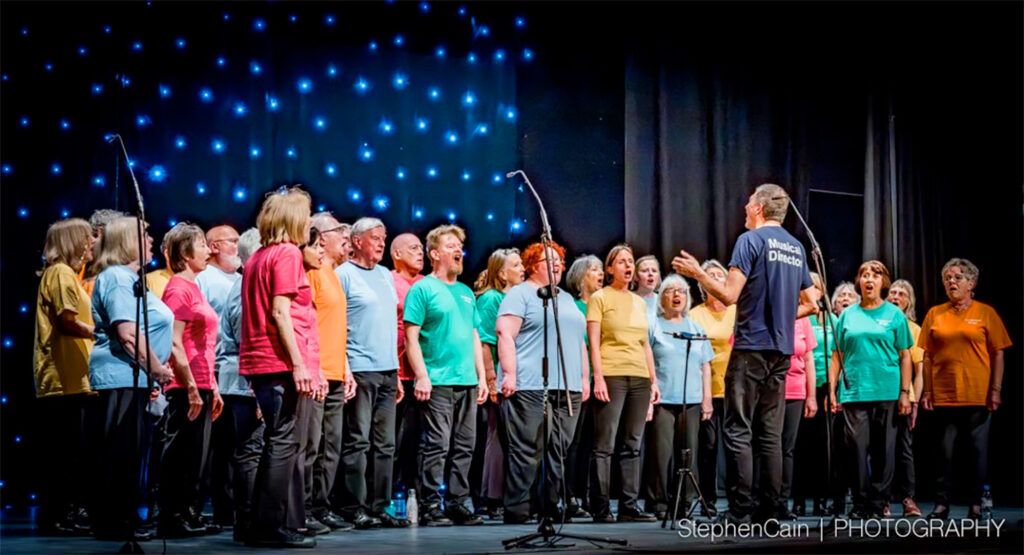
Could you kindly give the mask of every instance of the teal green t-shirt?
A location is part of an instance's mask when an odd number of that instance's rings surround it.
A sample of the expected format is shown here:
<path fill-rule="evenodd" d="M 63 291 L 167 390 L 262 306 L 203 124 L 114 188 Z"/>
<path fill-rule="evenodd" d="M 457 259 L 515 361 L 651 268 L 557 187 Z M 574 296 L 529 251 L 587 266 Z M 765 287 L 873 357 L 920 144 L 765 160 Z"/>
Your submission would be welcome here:
<path fill-rule="evenodd" d="M 825 352 L 825 330 L 819 322 L 817 315 L 810 317 L 811 324 L 816 342 L 816 346 L 813 352 L 815 366 L 816 382 L 816 386 L 820 387 L 828 382 L 828 370 L 832 354 L 835 350 L 836 342 L 833 329 L 831 326 L 827 328 L 827 333 L 828 353 Z M 827 316 L 829 321 L 834 325 L 837 319 L 830 312 Z"/>
<path fill-rule="evenodd" d="M 898 399 L 900 391 L 900 377 L 899 352 L 914 345 L 906 318 L 900 309 L 891 303 L 885 302 L 878 308 L 866 310 L 859 305 L 853 305 L 844 310 L 837 322 L 837 344 L 843 355 L 846 372 L 850 387 L 846 388 L 842 380 L 838 381 L 839 403 L 874 401 L 893 401 Z"/>
<path fill-rule="evenodd" d="M 411 286 L 405 301 L 403 315 L 403 322 L 421 327 L 419 341 L 429 378 L 434 386 L 478 385 L 474 357 L 474 330 L 479 327 L 480 321 L 473 293 L 469 287 L 459 282 L 449 285 L 430 275 Z"/>
<path fill-rule="evenodd" d="M 583 313 L 584 317 L 586 317 L 587 307 L 587 303 L 578 298 L 577 297 L 574 301 L 578 309 Z M 588 357 L 589 355 L 589 340 L 586 331 L 584 333 L 584 341 L 588 347 Z"/>
<path fill-rule="evenodd" d="M 489 288 L 476 299 L 476 310 L 479 316 L 479 324 L 477 329 L 483 348 L 490 349 L 495 368 L 499 389 L 501 382 L 501 372 L 497 352 L 496 322 L 500 304 L 505 297 L 505 293 Z"/>

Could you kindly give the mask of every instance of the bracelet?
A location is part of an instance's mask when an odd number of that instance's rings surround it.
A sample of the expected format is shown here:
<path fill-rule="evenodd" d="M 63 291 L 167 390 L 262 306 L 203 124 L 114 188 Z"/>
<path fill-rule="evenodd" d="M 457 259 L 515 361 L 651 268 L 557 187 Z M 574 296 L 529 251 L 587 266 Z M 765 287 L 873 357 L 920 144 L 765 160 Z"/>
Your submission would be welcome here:
<path fill-rule="evenodd" d="M 908 389 L 901 389 L 900 392 L 906 394 L 910 395 L 910 390 Z"/>
<path fill-rule="evenodd" d="M 998 386 L 994 386 L 990 387 L 990 390 L 994 392 L 1001 392 L 1001 385 L 996 385 Z"/>

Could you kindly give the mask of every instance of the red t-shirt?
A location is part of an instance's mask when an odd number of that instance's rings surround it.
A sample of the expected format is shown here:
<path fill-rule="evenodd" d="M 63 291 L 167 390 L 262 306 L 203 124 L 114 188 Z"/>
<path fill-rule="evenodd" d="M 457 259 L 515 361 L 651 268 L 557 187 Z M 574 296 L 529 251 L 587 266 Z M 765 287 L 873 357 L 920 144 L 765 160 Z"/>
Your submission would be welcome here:
<path fill-rule="evenodd" d="M 811 352 L 816 348 L 817 344 L 809 318 L 805 317 L 795 321 L 794 350 L 786 380 L 786 400 L 797 400 L 806 399 L 807 393 L 807 383 L 805 357 L 806 353 Z"/>
<path fill-rule="evenodd" d="M 415 378 L 414 372 L 408 362 L 406 355 L 404 331 L 403 313 L 404 301 L 410 289 L 413 285 L 424 277 L 423 275 L 417 275 L 411 281 L 393 269 L 391 272 L 394 279 L 394 283 L 398 299 L 397 318 L 398 336 L 397 343 L 399 363 L 400 367 L 398 372 L 400 380 L 411 380 Z"/>
<path fill-rule="evenodd" d="M 204 297 L 195 283 L 176 275 L 171 277 L 164 291 L 162 300 L 172 312 L 175 320 L 186 322 L 182 341 L 189 367 L 198 388 L 202 390 L 209 390 L 213 388 L 216 343 L 217 339 L 219 318 L 216 312 Z M 166 386 L 167 390 L 186 387 L 175 378 Z"/>
<path fill-rule="evenodd" d="M 303 267 L 301 250 L 291 243 L 279 243 L 260 248 L 244 266 L 242 281 L 242 311 L 241 328 L 242 334 L 239 355 L 239 373 L 244 376 L 293 371 L 290 359 L 280 337 L 272 316 L 272 301 L 275 296 L 292 296 L 290 314 L 298 347 L 307 368 L 316 383 L 319 379 L 319 345 L 316 313 L 312 303 L 311 287 Z"/>

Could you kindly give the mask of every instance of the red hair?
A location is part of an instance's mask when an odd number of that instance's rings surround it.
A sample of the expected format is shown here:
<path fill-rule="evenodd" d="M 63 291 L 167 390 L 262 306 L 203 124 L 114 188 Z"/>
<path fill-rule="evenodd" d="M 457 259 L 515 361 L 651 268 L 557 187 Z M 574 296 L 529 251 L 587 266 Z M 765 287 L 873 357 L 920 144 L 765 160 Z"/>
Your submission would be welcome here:
<path fill-rule="evenodd" d="M 524 250 L 521 256 L 522 262 L 527 275 L 531 276 L 536 272 L 537 268 L 544 257 L 545 250 L 543 244 L 538 242 L 530 245 Z M 556 253 L 562 258 L 564 263 L 565 255 L 565 248 L 553 241 L 552 240 L 551 246 Z"/>

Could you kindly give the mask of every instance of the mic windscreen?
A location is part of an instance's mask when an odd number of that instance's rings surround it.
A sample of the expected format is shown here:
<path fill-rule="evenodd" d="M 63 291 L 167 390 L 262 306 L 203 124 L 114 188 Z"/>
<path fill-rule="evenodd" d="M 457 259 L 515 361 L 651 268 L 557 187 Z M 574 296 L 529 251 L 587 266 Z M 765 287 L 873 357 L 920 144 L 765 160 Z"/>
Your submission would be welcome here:
<path fill-rule="evenodd" d="M 506 175 L 507 178 L 511 178 L 516 174 L 518 170 L 516 171 L 508 172 Z"/>

